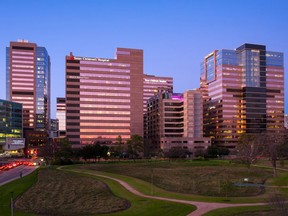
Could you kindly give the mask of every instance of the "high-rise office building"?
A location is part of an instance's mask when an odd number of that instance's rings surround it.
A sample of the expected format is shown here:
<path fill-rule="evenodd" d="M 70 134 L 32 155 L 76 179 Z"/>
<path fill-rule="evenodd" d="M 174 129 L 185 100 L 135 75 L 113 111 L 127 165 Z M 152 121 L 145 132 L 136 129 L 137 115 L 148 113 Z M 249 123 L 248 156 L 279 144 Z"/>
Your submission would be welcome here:
<path fill-rule="evenodd" d="M 203 138 L 203 108 L 202 95 L 199 90 L 188 90 L 184 94 L 174 93 L 170 93 L 166 91 L 160 92 L 148 100 L 147 105 L 147 127 L 145 128 L 147 136 L 145 138 L 146 142 L 149 146 L 151 154 L 156 154 L 161 150 L 168 152 L 171 148 L 178 147 L 189 150 L 192 154 L 198 149 L 206 150 L 210 143 L 210 138 Z"/>
<path fill-rule="evenodd" d="M 266 46 L 254 44 L 245 44 L 234 50 L 217 50 L 206 56 L 201 64 L 201 74 L 200 83 L 204 101 L 204 132 L 205 136 L 211 137 L 217 145 L 229 148 L 234 148 L 238 141 L 239 136 L 244 133 L 259 133 L 267 131 L 275 131 L 282 130 L 284 126 L 284 72 L 283 53 L 279 52 L 266 51 Z"/>
<path fill-rule="evenodd" d="M 5 150 L 9 152 L 14 151 L 16 151 L 13 153 L 23 153 L 24 145 L 24 139 L 22 139 L 23 135 L 22 118 L 22 104 L 8 101 L 0 99 L 0 153 L 3 153 Z"/>
<path fill-rule="evenodd" d="M 66 137 L 66 99 L 64 98 L 57 98 L 57 102 L 56 119 L 58 119 L 59 123 L 59 134 L 61 138 Z"/>
<path fill-rule="evenodd" d="M 143 100 L 144 98 L 143 104 L 144 108 L 144 112 L 146 112 L 147 106 L 146 104 L 148 99 L 150 98 L 159 92 L 163 91 L 167 91 L 171 93 L 173 92 L 173 78 L 171 77 L 162 77 L 151 75 L 144 74 L 143 81 Z"/>
<path fill-rule="evenodd" d="M 59 120 L 57 119 L 50 119 L 50 130 L 49 137 L 53 139 L 54 138 L 60 138 L 59 127 Z"/>
<path fill-rule="evenodd" d="M 119 134 L 124 139 L 128 139 L 133 134 L 143 135 L 143 50 L 122 48 L 117 48 L 115 59 L 81 57 L 73 56 L 72 53 L 66 57 L 66 125 L 67 137 L 72 144 L 89 144 L 98 139 L 114 141 Z"/>
<path fill-rule="evenodd" d="M 160 92 L 166 91 L 170 93 L 173 93 L 173 78 L 171 77 L 162 77 L 151 75 L 144 74 L 143 81 L 143 118 L 144 126 L 143 124 L 144 130 L 144 134 L 143 135 L 144 139 L 147 139 L 148 134 L 147 133 L 148 131 L 144 129 L 146 128 L 147 128 L 147 103 L 148 99 L 149 99 Z"/>
<path fill-rule="evenodd" d="M 45 134 L 48 134 L 50 118 L 50 58 L 45 48 L 37 46 L 37 44 L 29 42 L 25 40 L 20 40 L 17 42 L 10 42 L 10 47 L 6 47 L 6 88 L 7 100 L 24 104 L 23 105 L 23 122 L 24 136 L 33 136 L 33 132 L 37 133 L 36 138 L 28 139 L 26 140 L 36 140 L 33 143 L 27 143 L 28 146 L 35 146 L 45 144 L 45 140 L 37 140 L 39 137 L 45 137 Z M 44 133 L 41 136 L 40 133 Z"/>

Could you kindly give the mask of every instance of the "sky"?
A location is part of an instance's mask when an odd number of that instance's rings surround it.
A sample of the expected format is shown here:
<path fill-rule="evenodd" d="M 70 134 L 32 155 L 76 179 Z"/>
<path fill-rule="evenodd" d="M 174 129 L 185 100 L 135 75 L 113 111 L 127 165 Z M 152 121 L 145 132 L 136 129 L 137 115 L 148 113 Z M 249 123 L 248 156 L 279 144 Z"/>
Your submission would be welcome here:
<path fill-rule="evenodd" d="M 227 49 L 234 49 L 245 43 L 252 43 L 266 45 L 266 50 L 283 52 L 285 72 L 288 68 L 288 0 L 282 0 L 48 0 L 0 0 L 0 99 L 6 99 L 6 60 L 5 47 L 9 46 L 10 41 L 17 41 L 17 39 L 24 39 L 46 48 L 51 58 L 51 117 L 55 119 L 56 107 L 56 97 L 65 97 L 65 56 L 72 52 L 75 56 L 109 58 L 114 58 L 116 47 L 144 49 L 144 74 L 173 77 L 174 81 L 174 92 L 181 92 L 199 87 L 200 65 L 206 55 L 214 50 Z M 287 95 L 288 74 L 285 73 L 285 99 Z M 285 100 L 285 113 L 288 113 L 288 101 Z"/>

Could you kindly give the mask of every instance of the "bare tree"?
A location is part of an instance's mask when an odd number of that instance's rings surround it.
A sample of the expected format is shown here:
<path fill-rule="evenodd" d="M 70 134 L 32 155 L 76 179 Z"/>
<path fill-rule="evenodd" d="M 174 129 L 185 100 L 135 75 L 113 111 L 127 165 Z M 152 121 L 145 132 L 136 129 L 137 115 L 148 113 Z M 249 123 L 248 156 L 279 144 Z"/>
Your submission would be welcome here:
<path fill-rule="evenodd" d="M 251 164 L 255 163 L 259 157 L 263 156 L 265 152 L 264 150 L 265 148 L 262 142 L 261 134 L 243 134 L 240 138 L 238 142 L 237 149 L 237 155 L 239 160 L 243 163 L 249 168 L 250 168 Z"/>
<path fill-rule="evenodd" d="M 275 178 L 277 175 L 277 160 L 278 160 L 282 157 L 284 157 L 288 155 L 288 150 L 287 135 L 283 132 L 267 132 L 260 135 L 264 146 L 265 148 L 265 156 L 269 157 L 269 158 L 271 162 Z"/>

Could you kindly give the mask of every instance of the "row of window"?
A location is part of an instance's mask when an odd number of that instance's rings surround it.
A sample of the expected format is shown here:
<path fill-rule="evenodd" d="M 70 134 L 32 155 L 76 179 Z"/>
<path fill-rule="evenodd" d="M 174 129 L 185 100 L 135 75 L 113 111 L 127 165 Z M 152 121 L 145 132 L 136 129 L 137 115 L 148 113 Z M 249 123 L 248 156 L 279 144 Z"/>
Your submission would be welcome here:
<path fill-rule="evenodd" d="M 18 51 L 14 51 L 13 49 L 12 54 L 19 54 L 28 55 L 32 55 L 35 53 L 33 52 L 28 52 Z"/>
<path fill-rule="evenodd" d="M 91 142 L 93 139 L 93 141 L 98 138 L 99 138 L 99 135 L 82 135 L 81 133 L 80 138 L 81 139 L 91 139 Z M 113 139 L 117 138 L 119 134 L 117 135 L 101 135 L 101 138 Z M 127 139 L 130 138 L 130 135 L 125 135 L 121 134 L 121 138 L 123 139 Z M 90 141 L 89 143 L 91 143 Z"/>
<path fill-rule="evenodd" d="M 80 115 L 80 120 L 99 120 L 103 121 L 107 120 L 111 121 L 109 120 L 116 121 L 130 121 L 130 116 L 125 117 L 119 116 L 97 116 L 99 117 L 95 116 L 86 116 Z"/>
<path fill-rule="evenodd" d="M 33 73 L 34 71 L 35 70 L 23 69 L 12 69 L 12 72 L 29 72 Z"/>
<path fill-rule="evenodd" d="M 34 64 L 34 61 L 20 60 L 12 60 L 12 63 L 19 63 L 30 64 Z"/>
<path fill-rule="evenodd" d="M 25 73 L 12 73 L 12 77 L 34 77 L 34 74 L 32 73 L 29 74 Z"/>
<path fill-rule="evenodd" d="M 105 90 L 103 89 L 108 90 L 125 90 L 130 91 L 130 87 L 121 87 L 105 86 L 99 86 L 91 85 L 93 86 L 86 85 L 82 85 L 81 84 L 80 89 L 101 89 Z"/>
<path fill-rule="evenodd" d="M 84 79 L 80 79 L 80 83 L 94 83 L 109 84 L 116 84 L 125 85 L 123 84 L 128 85 L 130 85 L 130 81 L 116 81 L 108 80 L 110 81 L 104 80 L 98 80 Z"/>
<path fill-rule="evenodd" d="M 126 79 L 130 79 L 130 76 L 128 75 L 121 75 L 109 74 L 105 74 L 89 73 L 82 73 L 79 75 L 88 77 L 103 78 L 113 78 Z"/>
<path fill-rule="evenodd" d="M 114 69 L 108 68 L 101 68 L 89 67 L 85 67 L 81 66 L 80 69 L 82 71 L 94 71 L 109 72 L 117 72 L 130 73 L 130 70 L 124 69 L 116 69 L 112 68 Z"/>
<path fill-rule="evenodd" d="M 32 65 L 17 65 L 13 64 L 12 67 L 13 68 L 32 68 L 33 70 L 34 66 Z"/>
<path fill-rule="evenodd" d="M 109 111 L 101 110 L 97 111 L 85 110 L 80 110 L 80 114 L 93 114 L 104 115 L 108 115 L 110 114 L 115 115 L 130 115 L 130 111 Z"/>
<path fill-rule="evenodd" d="M 32 82 L 33 83 L 29 82 L 20 82 L 22 83 L 16 82 L 11 83 L 16 86 L 16 85 L 25 86 L 34 86 L 34 83 Z M 12 88 L 13 88 L 13 87 L 12 86 Z"/>
<path fill-rule="evenodd" d="M 106 126 L 111 127 L 109 126 L 114 127 L 130 127 L 130 123 L 105 123 L 101 122 L 97 123 L 92 122 L 94 123 L 88 122 L 82 122 L 81 121 L 80 126 L 92 126 L 99 127 L 97 126 L 102 127 L 108 127 Z"/>
<path fill-rule="evenodd" d="M 114 109 L 125 108 L 130 109 L 130 105 L 114 105 L 106 104 L 108 105 L 98 104 L 80 104 L 80 107 L 95 108 L 103 108 Z"/>
<path fill-rule="evenodd" d="M 118 134 L 125 133 L 130 133 L 130 129 L 80 129 L 80 133 L 90 132 L 107 133 L 120 133 Z"/>
<path fill-rule="evenodd" d="M 126 67 L 130 67 L 130 64 L 121 63 L 105 62 L 89 61 L 82 60 L 81 59 L 80 64 L 97 65 L 111 66 Z"/>
<path fill-rule="evenodd" d="M 80 100 L 81 101 L 97 102 L 115 102 L 120 103 L 118 102 L 123 103 L 130 103 L 130 99 L 118 99 L 114 98 L 116 99 L 102 98 L 85 98 L 81 97 Z"/>
<path fill-rule="evenodd" d="M 13 58 L 16 59 L 14 58 L 19 59 L 34 59 L 34 57 L 32 56 L 22 56 L 12 55 L 12 60 Z"/>
<path fill-rule="evenodd" d="M 130 93 L 114 93 L 98 92 L 85 92 L 81 91 L 80 94 L 81 95 L 87 95 L 102 96 L 108 96 L 123 97 L 130 97 Z"/>
<path fill-rule="evenodd" d="M 29 78 L 18 78 L 12 77 L 12 81 L 16 81 L 29 82 L 34 82 L 34 80 Z"/>
<path fill-rule="evenodd" d="M 32 90 L 30 91 L 34 90 L 33 86 L 32 88 L 26 87 L 16 87 L 12 86 L 12 90 Z"/>

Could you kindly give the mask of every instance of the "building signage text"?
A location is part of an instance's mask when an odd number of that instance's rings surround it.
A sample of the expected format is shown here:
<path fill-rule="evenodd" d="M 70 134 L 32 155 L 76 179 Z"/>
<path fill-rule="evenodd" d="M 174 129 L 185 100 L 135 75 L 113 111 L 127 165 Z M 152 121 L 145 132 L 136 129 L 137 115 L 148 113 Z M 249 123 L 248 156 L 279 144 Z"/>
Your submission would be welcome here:
<path fill-rule="evenodd" d="M 74 57 L 75 60 L 83 60 L 92 61 L 105 62 L 109 62 L 110 60 L 109 59 L 101 58 L 97 58 L 83 57 Z"/>

